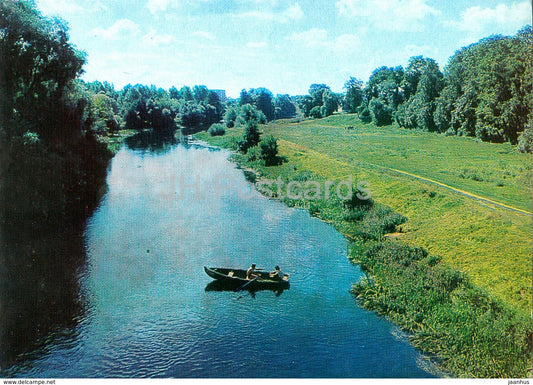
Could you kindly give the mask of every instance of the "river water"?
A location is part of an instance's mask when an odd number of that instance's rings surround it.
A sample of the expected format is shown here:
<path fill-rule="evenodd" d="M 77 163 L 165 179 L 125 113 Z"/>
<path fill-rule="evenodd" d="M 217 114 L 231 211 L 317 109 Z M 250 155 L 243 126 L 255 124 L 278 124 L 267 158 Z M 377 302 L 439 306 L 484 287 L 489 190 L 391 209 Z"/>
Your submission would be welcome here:
<path fill-rule="evenodd" d="M 107 178 L 108 190 L 97 209 L 88 222 L 84 237 L 86 262 L 77 272 L 77 286 L 73 294 L 83 309 L 75 313 L 73 324 L 56 329 L 38 343 L 38 348 L 4 371 L 4 376 L 29 377 L 200 377 L 204 378 L 245 377 L 341 377 L 432 377 L 425 359 L 407 342 L 406 338 L 393 324 L 371 312 L 361 309 L 349 292 L 351 284 L 361 277 L 361 269 L 347 260 L 347 242 L 336 230 L 305 212 L 260 195 L 245 179 L 242 171 L 228 160 L 229 152 L 198 143 L 169 146 L 159 151 L 121 149 L 113 159 Z M 278 264 L 291 275 L 291 287 L 283 292 L 259 291 L 254 293 L 217 290 L 203 271 L 203 266 L 247 268 L 253 261 L 261 268 L 271 269 Z"/>

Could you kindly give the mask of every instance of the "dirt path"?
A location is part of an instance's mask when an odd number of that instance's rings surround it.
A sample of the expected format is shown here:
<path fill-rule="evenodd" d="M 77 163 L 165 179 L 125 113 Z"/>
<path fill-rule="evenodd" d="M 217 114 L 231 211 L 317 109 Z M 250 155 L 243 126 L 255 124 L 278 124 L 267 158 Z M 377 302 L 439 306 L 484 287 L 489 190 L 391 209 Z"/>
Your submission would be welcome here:
<path fill-rule="evenodd" d="M 462 195 L 473 199 L 482 202 L 490 204 L 494 206 L 510 210 L 519 213 L 524 214 L 529 216 L 533 216 L 531 212 L 510 206 L 503 203 L 499 202 L 459 189 L 453 187 L 437 181 L 410 173 L 404 171 L 383 166 L 374 164 L 371 165 L 380 168 L 400 174 L 408 176 L 412 178 L 430 183 L 447 189 Z"/>
<path fill-rule="evenodd" d="M 462 190 L 432 179 L 424 177 L 404 171 L 372 163 L 365 163 L 372 167 L 378 168 L 392 173 L 404 175 L 414 179 L 430 183 L 442 187 L 459 194 L 477 201 L 497 207 L 509 210 L 521 214 L 529 216 L 533 216 L 531 212 L 521 209 L 484 197 Z M 287 140 L 280 140 L 291 144 L 294 147 L 306 148 L 304 150 L 330 159 L 345 166 L 350 167 L 348 163 L 331 158 L 329 155 L 323 153 Z"/>

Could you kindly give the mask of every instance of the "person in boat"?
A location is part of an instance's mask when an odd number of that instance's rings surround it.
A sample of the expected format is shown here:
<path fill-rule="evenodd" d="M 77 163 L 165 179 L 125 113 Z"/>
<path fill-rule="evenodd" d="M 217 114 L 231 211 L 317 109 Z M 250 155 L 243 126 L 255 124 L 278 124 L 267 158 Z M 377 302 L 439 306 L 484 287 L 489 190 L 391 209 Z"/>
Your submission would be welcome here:
<path fill-rule="evenodd" d="M 260 277 L 259 276 L 256 272 L 256 265 L 254 262 L 247 271 L 246 274 L 246 279 L 250 280 L 256 278 Z"/>
<path fill-rule="evenodd" d="M 269 273 L 269 276 L 274 279 L 277 280 L 286 280 L 285 277 L 285 275 L 281 270 L 279 266 L 280 265 L 276 265 L 274 271 Z"/>

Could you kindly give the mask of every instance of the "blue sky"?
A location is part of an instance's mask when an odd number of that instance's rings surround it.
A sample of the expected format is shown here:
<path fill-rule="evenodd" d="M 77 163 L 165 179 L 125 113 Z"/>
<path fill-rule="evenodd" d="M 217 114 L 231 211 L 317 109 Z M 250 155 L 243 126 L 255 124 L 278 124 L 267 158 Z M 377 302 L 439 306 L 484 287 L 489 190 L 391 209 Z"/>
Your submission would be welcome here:
<path fill-rule="evenodd" d="M 129 83 L 153 84 L 160 87 L 205 85 L 211 89 L 225 89 L 230 96 L 237 97 L 241 89 L 265 87 L 275 93 L 306 94 L 311 83 L 325 83 L 337 92 L 341 92 L 345 81 L 351 76 L 367 81 L 372 71 L 379 66 L 406 66 L 410 57 L 420 55 L 433 58 L 443 67 L 457 49 L 493 34 L 511 35 L 531 22 L 531 2 L 525 0 L 257 0 L 36 0 L 37 7 L 46 15 L 60 17 L 69 24 L 71 43 L 88 54 L 83 79 L 107 81 L 120 88 Z"/>

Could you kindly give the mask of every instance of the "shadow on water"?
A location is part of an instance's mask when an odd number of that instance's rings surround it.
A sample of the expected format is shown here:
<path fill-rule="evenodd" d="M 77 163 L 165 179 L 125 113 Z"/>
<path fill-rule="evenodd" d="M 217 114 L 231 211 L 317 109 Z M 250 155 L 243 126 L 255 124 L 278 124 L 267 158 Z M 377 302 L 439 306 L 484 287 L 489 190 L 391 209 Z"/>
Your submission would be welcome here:
<path fill-rule="evenodd" d="M 75 226 L 66 226 L 62 229 L 39 229 L 39 233 L 25 228 L 15 228 L 11 225 L 9 231 L 4 231 L 0 244 L 0 272 L 2 279 L 0 283 L 0 376 L 6 375 L 5 369 L 21 361 L 31 360 L 41 346 L 45 345 L 45 341 L 58 335 L 75 337 L 71 332 L 83 315 L 83 305 L 79 295 L 80 291 L 78 276 L 85 263 L 86 257 L 82 229 Z"/>
<path fill-rule="evenodd" d="M 168 152 L 172 146 L 179 142 L 175 135 L 175 131 L 160 131 L 146 130 L 140 132 L 125 139 L 125 142 L 128 147 L 133 150 L 143 150 L 161 154 Z"/>
<path fill-rule="evenodd" d="M 240 283 L 228 283 L 215 280 L 206 285 L 205 290 L 207 292 L 235 292 L 243 294 L 247 292 L 255 299 L 255 294 L 259 291 L 270 291 L 274 293 L 277 298 L 286 290 L 290 289 L 290 286 L 273 288 L 264 287 L 266 288 L 255 287 L 249 288 L 247 287 L 239 291 L 237 291 L 241 285 Z"/>

